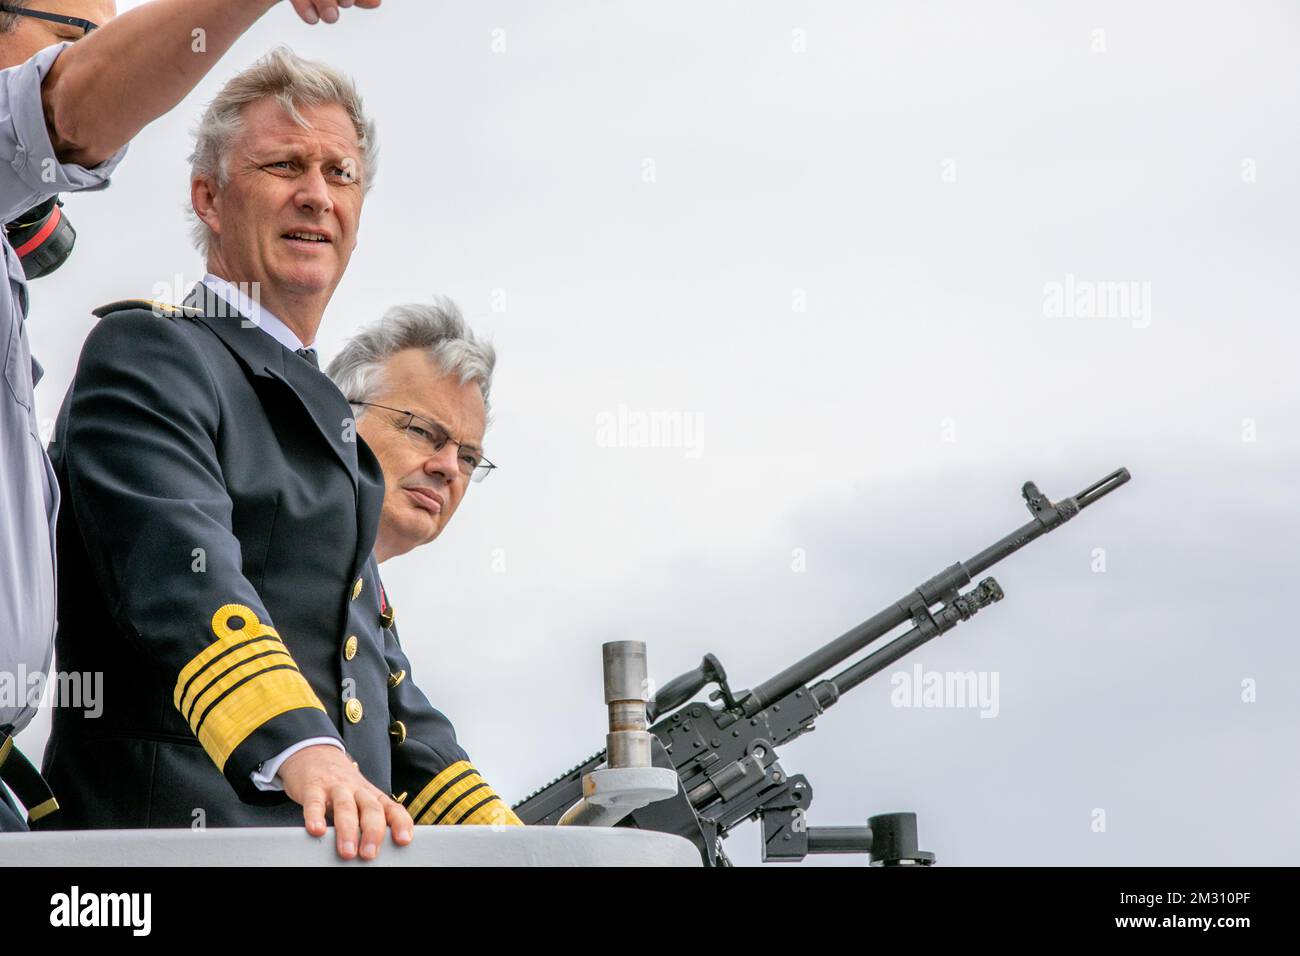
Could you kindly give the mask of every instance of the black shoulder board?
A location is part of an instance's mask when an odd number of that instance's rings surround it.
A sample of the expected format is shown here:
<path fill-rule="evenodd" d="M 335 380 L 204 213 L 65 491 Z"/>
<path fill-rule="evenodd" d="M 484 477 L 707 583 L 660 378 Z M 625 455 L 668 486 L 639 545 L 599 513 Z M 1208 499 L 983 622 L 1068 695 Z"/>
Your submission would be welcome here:
<path fill-rule="evenodd" d="M 184 316 L 203 316 L 203 310 L 196 307 L 181 305 L 175 305 L 154 300 L 142 299 L 128 299 L 113 302 L 96 308 L 92 310 L 94 315 L 101 319 L 114 312 L 133 310 L 141 310 L 150 312 L 158 317 L 174 318 Z"/>

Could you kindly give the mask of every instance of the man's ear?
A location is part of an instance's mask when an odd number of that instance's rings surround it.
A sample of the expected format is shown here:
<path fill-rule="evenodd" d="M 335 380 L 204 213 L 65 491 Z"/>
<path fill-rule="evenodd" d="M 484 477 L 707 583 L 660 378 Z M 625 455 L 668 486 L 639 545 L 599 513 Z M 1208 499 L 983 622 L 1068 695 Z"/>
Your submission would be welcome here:
<path fill-rule="evenodd" d="M 216 234 L 220 235 L 220 198 L 212 181 L 207 176 L 196 176 L 191 183 L 191 204 L 196 215 Z"/>

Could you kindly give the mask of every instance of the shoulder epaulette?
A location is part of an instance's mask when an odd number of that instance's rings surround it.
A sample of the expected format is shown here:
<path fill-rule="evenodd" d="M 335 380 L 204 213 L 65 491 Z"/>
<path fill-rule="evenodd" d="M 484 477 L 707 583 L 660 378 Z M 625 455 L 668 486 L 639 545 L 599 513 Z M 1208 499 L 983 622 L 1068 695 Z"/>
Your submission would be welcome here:
<path fill-rule="evenodd" d="M 114 312 L 133 310 L 141 310 L 148 311 L 159 317 L 174 318 L 184 316 L 196 317 L 204 315 L 204 311 L 197 307 L 182 305 L 175 305 L 155 300 L 141 299 L 127 299 L 113 302 L 96 308 L 92 310 L 94 315 L 101 319 Z"/>

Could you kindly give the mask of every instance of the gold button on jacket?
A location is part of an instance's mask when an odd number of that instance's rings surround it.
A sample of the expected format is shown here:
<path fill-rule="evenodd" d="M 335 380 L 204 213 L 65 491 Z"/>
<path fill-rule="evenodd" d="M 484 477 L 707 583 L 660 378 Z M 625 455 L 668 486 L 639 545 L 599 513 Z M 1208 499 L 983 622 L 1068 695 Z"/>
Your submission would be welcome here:
<path fill-rule="evenodd" d="M 346 660 L 350 661 L 354 659 L 357 653 L 359 644 L 358 638 L 354 635 L 350 635 L 345 641 L 344 650 L 344 655 Z"/>
<path fill-rule="evenodd" d="M 355 724 L 360 722 L 363 716 L 364 710 L 361 701 L 355 698 L 351 698 L 346 702 L 345 709 L 345 714 L 348 721 Z"/>

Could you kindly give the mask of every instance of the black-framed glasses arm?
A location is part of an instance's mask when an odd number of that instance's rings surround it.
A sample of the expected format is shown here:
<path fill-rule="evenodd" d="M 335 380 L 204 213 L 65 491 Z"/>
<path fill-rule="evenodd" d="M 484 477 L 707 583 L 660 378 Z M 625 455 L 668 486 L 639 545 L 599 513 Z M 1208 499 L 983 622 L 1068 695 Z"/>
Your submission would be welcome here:
<path fill-rule="evenodd" d="M 377 408 L 408 417 L 404 427 L 408 426 L 413 421 L 427 421 L 420 416 L 409 410 L 395 408 L 376 403 L 353 400 L 348 400 L 350 405 L 355 406 Z M 471 480 L 477 482 L 483 481 L 489 472 L 498 468 L 499 466 L 480 456 L 480 460 L 469 474 Z M 446 431 L 435 423 L 429 422 L 441 431 Z M 448 436 L 447 440 L 456 441 Z"/>
<path fill-rule="evenodd" d="M 41 11 L 36 11 L 0 4 L 0 13 L 9 13 L 15 15 L 28 17 L 70 26 L 75 26 L 83 30 L 83 36 L 98 28 L 98 24 L 86 19 Z"/>

